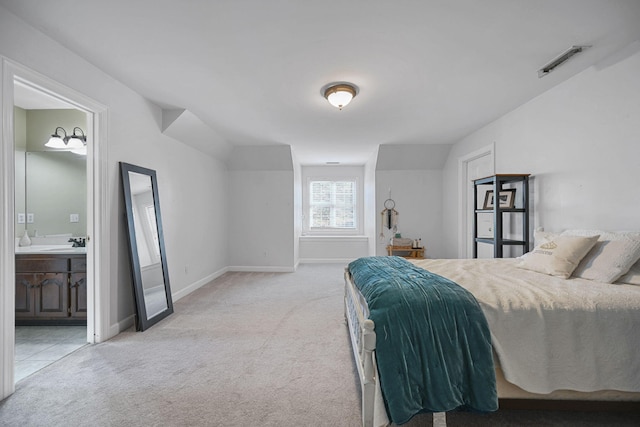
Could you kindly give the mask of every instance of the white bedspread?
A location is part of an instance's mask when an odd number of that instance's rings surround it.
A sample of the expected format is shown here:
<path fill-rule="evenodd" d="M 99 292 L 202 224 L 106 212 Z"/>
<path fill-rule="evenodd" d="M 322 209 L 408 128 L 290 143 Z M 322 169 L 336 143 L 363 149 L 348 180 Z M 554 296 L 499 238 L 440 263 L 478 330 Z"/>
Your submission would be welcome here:
<path fill-rule="evenodd" d="M 516 259 L 470 259 L 466 260 L 412 260 L 416 265 L 452 280 L 472 292 L 479 302 L 488 321 L 492 336 L 493 345 L 507 380 L 525 390 L 535 393 L 549 393 L 555 390 L 568 390 L 585 391 L 614 390 L 640 392 L 640 286 L 604 284 L 582 279 L 565 280 L 515 267 Z"/>

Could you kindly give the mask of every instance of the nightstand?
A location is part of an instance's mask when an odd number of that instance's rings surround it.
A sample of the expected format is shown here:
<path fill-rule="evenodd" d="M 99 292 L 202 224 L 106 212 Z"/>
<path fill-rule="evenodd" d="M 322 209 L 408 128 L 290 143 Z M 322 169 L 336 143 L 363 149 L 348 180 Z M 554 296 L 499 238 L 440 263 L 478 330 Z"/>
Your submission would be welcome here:
<path fill-rule="evenodd" d="M 410 246 L 401 246 L 389 245 L 386 247 L 388 256 L 396 255 L 401 256 L 405 258 L 424 258 L 424 253 L 425 249 L 424 247 L 420 248 L 413 248 Z"/>

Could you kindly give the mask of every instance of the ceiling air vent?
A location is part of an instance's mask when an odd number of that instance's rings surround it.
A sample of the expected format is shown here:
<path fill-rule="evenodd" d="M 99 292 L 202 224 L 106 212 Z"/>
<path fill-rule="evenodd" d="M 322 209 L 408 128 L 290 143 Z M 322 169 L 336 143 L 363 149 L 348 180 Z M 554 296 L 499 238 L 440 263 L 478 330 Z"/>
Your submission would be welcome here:
<path fill-rule="evenodd" d="M 581 52 L 585 49 L 591 47 L 592 46 L 584 45 L 580 46 L 573 46 L 564 52 L 537 71 L 539 78 L 543 77 L 568 60 L 573 56 Z"/>

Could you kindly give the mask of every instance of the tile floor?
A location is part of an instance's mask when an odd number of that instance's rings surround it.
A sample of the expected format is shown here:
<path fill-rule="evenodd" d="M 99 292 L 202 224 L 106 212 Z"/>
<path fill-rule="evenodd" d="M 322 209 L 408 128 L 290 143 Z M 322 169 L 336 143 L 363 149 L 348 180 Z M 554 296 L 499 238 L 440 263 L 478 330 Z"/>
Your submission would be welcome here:
<path fill-rule="evenodd" d="M 87 344 L 86 331 L 86 326 L 16 326 L 15 333 L 15 382 L 19 381 Z"/>

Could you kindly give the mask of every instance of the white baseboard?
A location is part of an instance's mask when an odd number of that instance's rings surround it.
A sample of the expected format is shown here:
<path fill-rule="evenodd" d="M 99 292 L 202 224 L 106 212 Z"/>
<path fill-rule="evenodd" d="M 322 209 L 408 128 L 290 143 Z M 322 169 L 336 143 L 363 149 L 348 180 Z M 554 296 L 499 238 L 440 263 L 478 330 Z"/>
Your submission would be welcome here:
<path fill-rule="evenodd" d="M 295 272 L 295 267 L 283 266 L 229 266 L 227 271 L 240 272 Z"/>
<path fill-rule="evenodd" d="M 334 263 L 347 264 L 355 260 L 355 258 L 347 258 L 343 259 L 333 258 L 325 258 L 327 259 L 319 258 L 301 258 L 299 261 L 300 264 L 307 264 L 330 263 Z"/>
<path fill-rule="evenodd" d="M 172 296 L 173 302 L 175 302 L 187 295 L 193 292 L 206 284 L 227 272 L 227 271 L 231 271 L 229 267 L 225 267 L 197 281 L 183 289 L 174 293 L 172 291 Z"/>
<path fill-rule="evenodd" d="M 130 328 L 135 325 L 135 314 L 133 314 L 120 321 L 113 325 L 109 329 L 109 335 L 106 339 L 95 342 L 102 342 L 107 340 Z"/>

